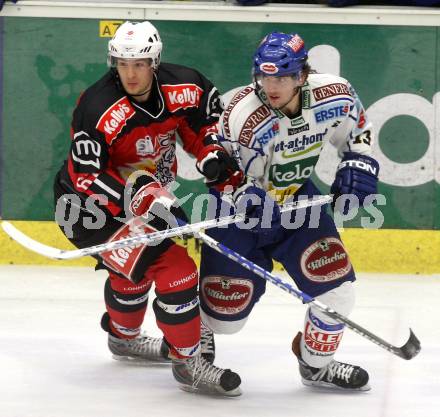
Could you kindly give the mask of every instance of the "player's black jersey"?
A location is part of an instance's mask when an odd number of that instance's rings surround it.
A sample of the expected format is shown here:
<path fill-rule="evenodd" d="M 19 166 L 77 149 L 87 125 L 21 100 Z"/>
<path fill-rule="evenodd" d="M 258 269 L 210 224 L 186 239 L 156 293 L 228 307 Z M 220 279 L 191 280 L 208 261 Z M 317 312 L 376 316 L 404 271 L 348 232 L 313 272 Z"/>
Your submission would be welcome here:
<path fill-rule="evenodd" d="M 153 173 L 164 186 L 173 181 L 177 172 L 176 149 L 176 132 L 181 139 L 185 150 L 197 157 L 204 145 L 204 138 L 211 133 L 216 133 L 216 124 L 221 113 L 222 107 L 218 91 L 209 80 L 195 70 L 179 65 L 162 63 L 155 75 L 149 99 L 146 103 L 138 103 L 126 94 L 119 81 L 115 71 L 111 70 L 83 93 L 73 114 L 72 129 L 72 142 L 68 158 L 57 178 L 84 198 L 93 195 L 114 215 L 118 215 L 124 207 L 124 188 L 127 180 L 134 171 L 143 170 Z"/>

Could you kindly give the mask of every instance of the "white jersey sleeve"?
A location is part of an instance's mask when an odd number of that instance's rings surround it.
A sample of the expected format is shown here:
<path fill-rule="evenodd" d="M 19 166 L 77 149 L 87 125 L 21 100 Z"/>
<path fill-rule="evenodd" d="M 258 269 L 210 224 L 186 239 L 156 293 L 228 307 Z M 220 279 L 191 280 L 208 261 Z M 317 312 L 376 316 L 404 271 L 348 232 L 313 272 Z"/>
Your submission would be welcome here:
<path fill-rule="evenodd" d="M 344 152 L 355 152 L 360 154 L 371 155 L 371 147 L 374 136 L 373 127 L 359 98 L 355 90 L 346 79 L 332 75 L 326 74 L 314 74 L 310 76 L 310 85 L 313 98 L 313 106 L 315 109 L 315 121 L 319 123 L 325 118 L 326 112 L 330 109 L 336 110 L 338 101 L 346 104 L 342 110 L 344 116 L 335 121 L 331 127 L 336 128 L 329 140 L 338 150 L 339 157 L 342 157 Z"/>
<path fill-rule="evenodd" d="M 260 186 L 264 183 L 264 178 L 266 169 L 266 165 L 271 153 L 270 148 L 265 145 L 263 138 L 258 141 L 258 132 L 262 130 L 269 131 L 272 126 L 272 120 L 276 124 L 276 118 L 267 107 L 258 98 L 252 85 L 249 85 L 239 90 L 225 107 L 225 109 L 220 120 L 220 130 L 224 140 L 223 145 L 231 155 L 234 155 L 238 162 L 246 177 Z M 260 132 L 264 135 L 265 132 Z"/>
<path fill-rule="evenodd" d="M 301 108 L 297 115 L 288 117 L 280 111 L 271 108 L 262 102 L 251 85 L 241 88 L 232 98 L 226 106 L 219 123 L 221 133 L 224 138 L 223 146 L 236 158 L 248 179 L 263 188 L 279 201 L 283 201 L 297 191 L 310 177 L 318 161 L 324 146 L 329 143 L 336 147 L 341 157 L 348 151 L 369 155 L 373 138 L 372 126 L 354 89 L 344 78 L 328 74 L 310 74 L 306 83 L 301 90 Z"/>

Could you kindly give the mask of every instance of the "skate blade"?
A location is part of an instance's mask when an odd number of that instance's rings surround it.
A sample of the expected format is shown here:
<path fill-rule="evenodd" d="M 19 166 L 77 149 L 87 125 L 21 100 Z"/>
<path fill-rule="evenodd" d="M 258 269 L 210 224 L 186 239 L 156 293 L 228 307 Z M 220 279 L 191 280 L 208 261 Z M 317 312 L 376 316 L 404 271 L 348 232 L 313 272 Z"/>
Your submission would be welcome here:
<path fill-rule="evenodd" d="M 131 365 L 148 366 L 162 366 L 171 365 L 171 360 L 164 358 L 162 359 L 164 360 L 147 360 L 145 359 L 128 356 L 118 355 L 114 354 L 113 353 L 112 358 L 120 362 L 124 362 Z"/>
<path fill-rule="evenodd" d="M 179 388 L 184 391 L 200 395 L 220 397 L 227 397 L 231 398 L 240 396 L 242 393 L 240 387 L 238 387 L 230 391 L 216 390 L 209 390 L 192 386 L 193 385 L 180 384 L 179 382 Z"/>
<path fill-rule="evenodd" d="M 344 388 L 333 384 L 320 381 L 312 381 L 304 379 L 302 379 L 303 384 L 310 387 L 326 390 L 332 390 L 342 392 L 363 392 L 371 390 L 371 386 L 367 383 L 367 384 L 361 387 L 357 388 Z"/>

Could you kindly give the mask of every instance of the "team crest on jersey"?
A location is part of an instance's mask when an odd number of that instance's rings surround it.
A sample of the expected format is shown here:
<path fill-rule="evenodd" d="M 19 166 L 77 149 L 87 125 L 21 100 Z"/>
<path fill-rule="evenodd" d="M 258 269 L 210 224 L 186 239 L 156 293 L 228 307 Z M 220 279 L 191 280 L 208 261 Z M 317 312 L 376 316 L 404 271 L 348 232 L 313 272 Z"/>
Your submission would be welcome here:
<path fill-rule="evenodd" d="M 153 137 L 149 135 L 147 135 L 143 138 L 136 140 L 136 154 L 143 157 L 148 155 L 149 156 L 157 156 L 163 148 L 168 148 L 171 143 L 171 138 L 174 134 L 174 131 L 169 131 L 164 134 L 160 133 L 156 136 Z"/>
<path fill-rule="evenodd" d="M 129 159 L 117 167 L 118 172 L 123 179 L 128 179 L 134 171 L 145 170 L 154 173 L 163 186 L 174 180 L 175 173 L 177 168 L 175 156 L 175 121 L 169 120 L 163 125 L 159 126 L 155 125 L 134 127 L 124 138 L 123 143 L 116 144 L 116 146 L 122 146 L 123 152 L 129 155 Z"/>
<path fill-rule="evenodd" d="M 240 279 L 218 276 L 210 276 L 204 278 L 201 285 L 201 290 L 204 296 L 204 299 L 210 309 L 221 314 L 236 314 L 244 310 L 249 304 L 252 299 L 253 291 L 254 289 L 252 281 L 247 279 Z"/>
<path fill-rule="evenodd" d="M 343 278 L 350 272 L 352 268 L 351 263 L 345 250 L 340 240 L 334 237 L 329 237 L 318 240 L 305 249 L 301 256 L 301 270 L 306 277 L 312 281 L 317 282 L 328 282 Z"/>
<path fill-rule="evenodd" d="M 135 111 L 127 97 L 123 97 L 109 107 L 105 112 L 100 118 L 95 128 L 105 134 L 106 141 L 110 144 L 114 140 L 121 131 L 126 124 L 128 119 L 134 116 Z"/>
<path fill-rule="evenodd" d="M 188 84 L 162 85 L 161 88 L 164 93 L 166 104 L 169 111 L 173 113 L 181 109 L 185 109 L 193 107 L 199 107 L 201 96 L 204 90 L 195 84 L 186 83 Z"/>
<path fill-rule="evenodd" d="M 145 138 L 143 138 L 139 139 L 136 143 L 136 151 L 137 155 L 141 156 L 145 156 L 154 153 L 154 147 L 153 142 L 151 137 L 147 135 Z"/>

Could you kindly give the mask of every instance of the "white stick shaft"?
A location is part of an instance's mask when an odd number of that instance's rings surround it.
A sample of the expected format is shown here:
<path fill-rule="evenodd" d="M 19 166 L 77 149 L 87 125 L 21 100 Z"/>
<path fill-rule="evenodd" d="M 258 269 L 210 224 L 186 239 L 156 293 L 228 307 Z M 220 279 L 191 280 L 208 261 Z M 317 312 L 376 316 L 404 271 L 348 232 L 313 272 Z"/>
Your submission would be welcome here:
<path fill-rule="evenodd" d="M 196 235 L 200 230 L 226 226 L 233 223 L 238 223 L 245 220 L 244 214 L 238 214 L 217 219 L 213 219 L 160 231 L 147 234 L 143 234 L 86 248 L 71 250 L 64 250 L 52 247 L 41 243 L 31 238 L 23 233 L 10 223 L 4 220 L 1 224 L 3 229 L 10 237 L 28 249 L 49 258 L 62 260 L 73 259 L 97 254 L 131 246 L 136 246 L 140 244 L 149 245 L 156 243 L 167 238 L 180 237 L 184 235 Z M 281 208 L 281 212 L 285 212 L 315 206 L 320 206 L 329 203 L 333 198 L 328 195 L 324 195 L 312 199 L 299 201 L 286 204 Z"/>

